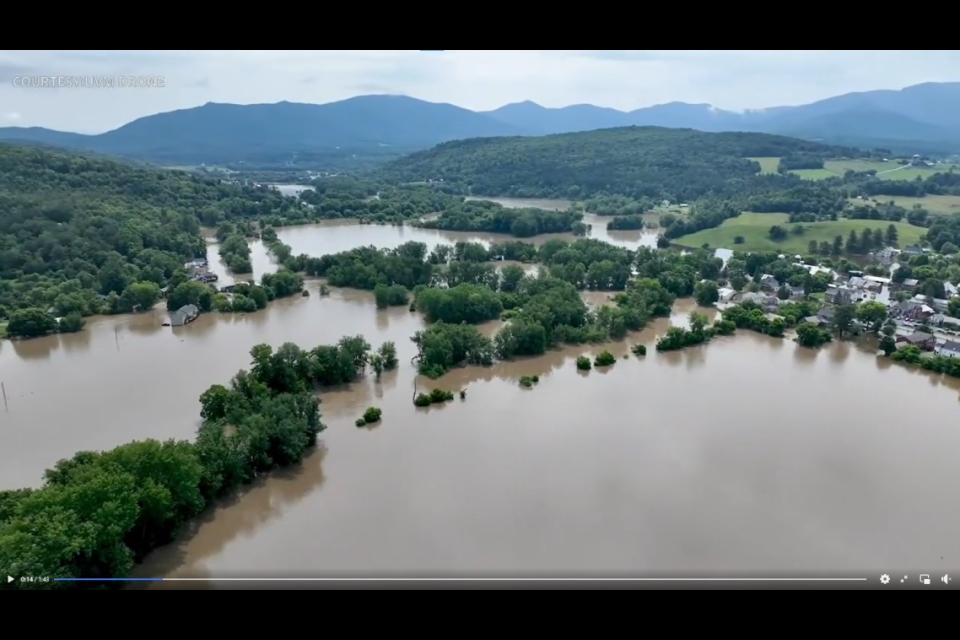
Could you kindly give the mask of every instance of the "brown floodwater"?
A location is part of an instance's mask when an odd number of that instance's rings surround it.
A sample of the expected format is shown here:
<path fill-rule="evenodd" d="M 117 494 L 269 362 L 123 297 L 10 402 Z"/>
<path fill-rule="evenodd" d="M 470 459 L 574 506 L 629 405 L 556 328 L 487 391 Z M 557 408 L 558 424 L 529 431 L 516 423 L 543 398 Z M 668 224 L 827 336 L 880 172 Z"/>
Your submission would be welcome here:
<path fill-rule="evenodd" d="M 830 570 L 907 566 L 932 572 L 959 559 L 960 517 L 950 506 L 960 485 L 955 453 L 960 446 L 958 384 L 893 364 L 846 342 L 816 352 L 747 332 L 680 352 L 657 355 L 652 344 L 671 322 L 682 325 L 693 305 L 681 300 L 672 319 L 659 321 L 622 344 L 564 349 L 535 359 L 453 371 L 435 383 L 413 375 L 411 335 L 424 324 L 405 308 L 377 311 L 368 293 L 337 289 L 321 299 L 311 281 L 312 297 L 281 300 L 262 312 L 241 316 L 207 315 L 177 330 L 159 327 L 162 313 L 96 320 L 80 334 L 1 344 L 0 377 L 5 383 L 10 411 L 0 414 L 0 488 L 38 485 L 42 469 L 79 450 L 105 448 L 139 438 L 190 438 L 197 426 L 200 392 L 247 365 L 253 344 L 291 341 L 309 347 L 361 332 L 375 345 L 389 339 L 398 343 L 400 370 L 322 394 L 323 448 L 295 468 L 275 474 L 203 516 L 180 540 L 151 554 L 137 574 L 188 577 L 596 573 L 643 571 Z M 620 358 L 635 341 L 649 345 L 648 357 L 622 359 L 605 371 L 577 372 L 573 358 L 607 348 Z M 411 404 L 415 378 L 419 388 L 467 389 L 467 399 L 421 410 Z M 383 408 L 383 423 L 359 430 L 352 423 L 371 404 Z M 535 389 L 519 388 L 520 375 L 540 375 Z M 588 294 L 590 303 L 602 303 L 608 294 Z M 499 323 L 488 323 L 482 330 L 492 335 Z"/>
<path fill-rule="evenodd" d="M 401 365 L 397 371 L 322 393 L 323 447 L 298 466 L 272 475 L 203 515 L 178 541 L 151 554 L 137 574 L 188 577 L 609 574 L 666 572 L 886 570 L 897 566 L 930 573 L 960 566 L 960 515 L 951 506 L 960 487 L 960 409 L 958 381 L 903 367 L 846 341 L 815 351 L 746 331 L 680 352 L 657 354 L 652 345 L 670 324 L 684 325 L 693 304 L 680 300 L 674 315 L 617 344 L 565 348 L 537 358 L 454 371 L 435 382 L 414 375 L 411 335 L 425 324 L 405 308 L 376 310 L 370 293 L 336 289 L 322 298 L 311 280 L 311 297 L 280 300 L 261 312 L 239 316 L 208 314 L 184 328 L 160 327 L 165 312 L 94 319 L 82 333 L 0 344 L 0 376 L 9 409 L 0 414 L 0 489 L 39 485 L 43 469 L 80 450 L 101 449 L 142 438 L 191 438 L 198 424 L 199 396 L 210 384 L 223 383 L 248 363 L 253 344 L 293 342 L 308 348 L 360 332 L 375 346 L 388 339 L 397 342 Z M 620 359 L 607 370 L 576 371 L 574 358 L 607 349 L 621 358 L 636 341 L 648 345 L 648 357 Z M 467 389 L 467 398 L 417 410 L 410 400 L 416 388 Z M 383 423 L 359 430 L 353 423 L 368 405 L 383 408 Z M 540 375 L 535 389 L 519 388 L 520 375 Z M 610 293 L 584 294 L 591 305 L 604 304 Z M 490 336 L 501 323 L 481 327 Z"/>

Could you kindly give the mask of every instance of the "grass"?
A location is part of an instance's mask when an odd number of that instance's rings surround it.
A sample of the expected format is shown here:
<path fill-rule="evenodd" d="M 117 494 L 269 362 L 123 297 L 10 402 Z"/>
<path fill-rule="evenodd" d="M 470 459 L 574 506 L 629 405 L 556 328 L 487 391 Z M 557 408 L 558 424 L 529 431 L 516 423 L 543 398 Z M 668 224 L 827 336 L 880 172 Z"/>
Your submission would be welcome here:
<path fill-rule="evenodd" d="M 761 167 L 761 174 L 773 174 L 778 172 L 780 157 L 750 157 L 746 159 L 758 162 Z"/>
<path fill-rule="evenodd" d="M 788 223 L 789 215 L 781 213 L 757 213 L 745 212 L 738 217 L 726 220 L 720 227 L 704 230 L 677 238 L 674 243 L 685 247 L 700 248 L 705 242 L 712 248 L 725 248 L 744 251 L 759 251 L 770 250 L 793 254 L 807 254 L 810 240 L 832 242 L 835 236 L 840 235 L 846 238 L 852 229 L 859 234 L 865 228 L 885 230 L 890 223 L 882 221 L 840 219 L 836 221 L 825 221 L 813 223 L 800 223 L 807 231 L 801 236 L 790 234 L 786 240 L 777 243 L 770 239 L 768 233 L 771 226 L 782 225 L 789 231 L 797 225 Z M 894 223 L 898 230 L 900 246 L 918 242 L 926 230 L 906 223 Z M 743 236 L 744 244 L 734 244 L 735 236 Z"/>
<path fill-rule="evenodd" d="M 856 199 L 849 199 L 852 204 L 863 204 L 873 200 L 880 203 L 894 201 L 897 205 L 909 210 L 915 205 L 919 205 L 926 209 L 932 214 L 944 214 L 960 213 L 960 196 L 950 195 L 928 195 L 924 197 L 892 196 L 879 195 L 871 198 L 862 200 Z"/>
<path fill-rule="evenodd" d="M 801 169 L 789 171 L 794 174 L 805 180 L 821 180 L 834 177 L 837 177 L 843 174 L 839 174 L 827 169 Z"/>
<path fill-rule="evenodd" d="M 847 170 L 862 171 L 873 170 L 877 172 L 877 178 L 885 180 L 914 180 L 918 177 L 925 178 L 939 172 L 947 172 L 952 168 L 956 171 L 960 171 L 960 165 L 937 165 L 933 167 L 916 167 L 899 165 L 892 159 L 887 162 L 876 160 L 826 160 L 823 169 L 814 169 L 796 170 L 790 171 L 804 179 L 815 180 L 820 180 L 832 177 L 842 177 Z M 751 158 L 758 161 L 765 160 L 775 160 L 768 158 Z M 776 172 L 776 164 L 772 170 Z M 766 167 L 763 172 L 767 172 Z"/>

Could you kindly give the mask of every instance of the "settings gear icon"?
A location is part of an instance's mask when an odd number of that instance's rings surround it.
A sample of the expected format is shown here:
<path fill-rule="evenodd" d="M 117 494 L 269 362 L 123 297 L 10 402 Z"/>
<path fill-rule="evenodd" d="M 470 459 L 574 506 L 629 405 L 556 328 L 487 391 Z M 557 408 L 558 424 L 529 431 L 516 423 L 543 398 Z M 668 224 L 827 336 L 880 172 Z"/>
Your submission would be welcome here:
<path fill-rule="evenodd" d="M 889 583 L 890 582 L 890 578 L 888 574 L 883 574 L 880 578 L 880 582 L 885 585 Z"/>

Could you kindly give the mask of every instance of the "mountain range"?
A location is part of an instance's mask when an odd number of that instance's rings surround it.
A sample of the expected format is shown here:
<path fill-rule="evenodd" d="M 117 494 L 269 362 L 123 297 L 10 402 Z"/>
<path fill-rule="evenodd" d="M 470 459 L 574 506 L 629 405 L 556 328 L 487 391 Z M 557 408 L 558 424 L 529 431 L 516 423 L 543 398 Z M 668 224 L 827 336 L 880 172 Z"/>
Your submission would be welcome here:
<path fill-rule="evenodd" d="M 432 103 L 405 96 L 367 95 L 321 105 L 284 102 L 272 104 L 244 105 L 209 103 L 201 106 L 143 117 L 104 134 L 88 135 L 38 128 L 0 127 L 0 139 L 16 140 L 136 158 L 169 164 L 310 163 L 321 159 L 360 154 L 391 157 L 451 140 L 480 137 L 545 135 L 629 126 L 655 126 L 692 129 L 710 132 L 735 131 L 774 133 L 832 144 L 889 149 L 895 153 L 960 154 L 960 82 L 919 84 L 900 90 L 881 90 L 845 94 L 809 104 L 737 112 L 722 110 L 709 105 L 674 102 L 626 112 L 587 104 L 550 109 L 529 101 L 506 105 L 492 111 L 476 112 L 449 104 Z"/>

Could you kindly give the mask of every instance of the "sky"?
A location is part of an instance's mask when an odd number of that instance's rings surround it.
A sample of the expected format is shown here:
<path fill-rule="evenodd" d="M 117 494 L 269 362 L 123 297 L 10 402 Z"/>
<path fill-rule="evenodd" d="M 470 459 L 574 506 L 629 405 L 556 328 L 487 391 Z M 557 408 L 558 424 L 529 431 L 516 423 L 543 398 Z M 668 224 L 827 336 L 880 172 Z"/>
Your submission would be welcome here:
<path fill-rule="evenodd" d="M 550 108 L 585 103 L 628 110 L 675 101 L 710 104 L 729 111 L 802 104 L 853 91 L 900 88 L 924 82 L 960 81 L 960 51 L 600 51 L 200 51 L 32 51 L 0 50 L 0 126 L 37 126 L 84 133 L 103 133 L 142 116 L 215 102 L 244 104 L 290 102 L 323 103 L 371 93 L 403 94 L 434 102 L 446 102 L 474 110 L 490 110 L 509 103 L 530 100 Z M 79 79 L 81 87 L 32 87 L 40 76 Z M 122 76 L 158 86 L 121 87 Z M 105 77 L 113 80 L 114 87 L 103 87 Z"/>

